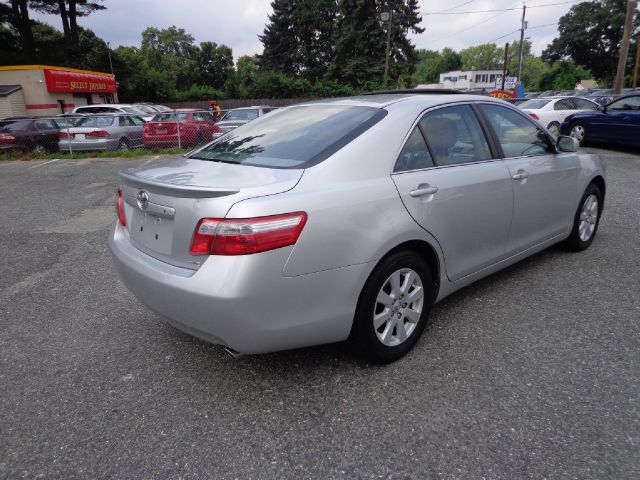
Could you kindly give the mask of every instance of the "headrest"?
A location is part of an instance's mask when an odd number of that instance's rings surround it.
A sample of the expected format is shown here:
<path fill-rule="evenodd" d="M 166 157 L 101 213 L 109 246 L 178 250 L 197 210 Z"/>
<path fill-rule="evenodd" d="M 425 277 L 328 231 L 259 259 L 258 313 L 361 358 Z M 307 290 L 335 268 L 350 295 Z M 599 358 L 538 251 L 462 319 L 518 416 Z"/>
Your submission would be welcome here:
<path fill-rule="evenodd" d="M 424 131 L 430 145 L 431 146 L 436 149 L 447 149 L 455 145 L 458 136 L 456 122 L 450 119 L 441 117 L 434 117 L 427 119 L 427 120 L 424 126 Z"/>

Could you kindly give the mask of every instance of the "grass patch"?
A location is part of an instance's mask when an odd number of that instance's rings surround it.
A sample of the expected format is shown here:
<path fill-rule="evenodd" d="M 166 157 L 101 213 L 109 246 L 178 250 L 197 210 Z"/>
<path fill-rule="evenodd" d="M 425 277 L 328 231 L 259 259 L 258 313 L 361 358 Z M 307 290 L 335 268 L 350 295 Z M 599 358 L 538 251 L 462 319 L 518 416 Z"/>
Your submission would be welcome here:
<path fill-rule="evenodd" d="M 63 159 L 109 158 L 135 158 L 153 155 L 181 155 L 193 149 L 175 148 L 162 149 L 154 150 L 141 148 L 123 151 L 78 152 L 70 154 L 61 151 L 59 152 L 40 154 L 40 155 L 33 152 L 16 151 L 0 153 L 0 161 L 21 161 L 40 160 Z"/>

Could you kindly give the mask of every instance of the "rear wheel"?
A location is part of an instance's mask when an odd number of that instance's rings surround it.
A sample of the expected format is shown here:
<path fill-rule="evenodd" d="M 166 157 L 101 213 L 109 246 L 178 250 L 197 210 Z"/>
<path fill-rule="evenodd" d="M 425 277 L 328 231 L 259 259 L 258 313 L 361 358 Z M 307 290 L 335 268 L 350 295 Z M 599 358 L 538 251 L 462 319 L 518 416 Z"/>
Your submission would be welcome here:
<path fill-rule="evenodd" d="M 550 123 L 547 127 L 547 129 L 553 136 L 558 137 L 560 132 L 560 126 L 559 122 L 555 121 Z"/>
<path fill-rule="evenodd" d="M 33 153 L 37 155 L 44 155 L 48 153 L 47 149 L 44 145 L 40 144 L 36 144 L 33 148 Z"/>
<path fill-rule="evenodd" d="M 122 138 L 119 143 L 118 148 L 118 150 L 123 151 L 129 151 L 130 149 L 129 143 L 127 139 L 126 138 Z"/>
<path fill-rule="evenodd" d="M 196 145 L 201 145 L 205 143 L 204 137 L 202 133 L 198 133 L 196 139 Z"/>
<path fill-rule="evenodd" d="M 590 184 L 585 191 L 582 197 L 575 215 L 573 227 L 570 236 L 562 243 L 566 248 L 573 251 L 582 251 L 589 247 L 593 240 L 597 231 L 599 224 L 600 216 L 602 209 L 602 193 L 596 184 Z"/>
<path fill-rule="evenodd" d="M 387 363 L 395 361 L 405 355 L 417 342 L 426 324 L 433 299 L 434 288 L 431 273 L 426 262 L 414 252 L 408 250 L 394 253 L 384 258 L 374 270 L 367 281 L 360 296 L 352 329 L 351 340 L 359 352 L 376 363 Z"/>
<path fill-rule="evenodd" d="M 571 124 L 569 130 L 571 136 L 577 140 L 582 147 L 586 142 L 586 130 L 584 125 L 581 121 L 576 121 Z"/>

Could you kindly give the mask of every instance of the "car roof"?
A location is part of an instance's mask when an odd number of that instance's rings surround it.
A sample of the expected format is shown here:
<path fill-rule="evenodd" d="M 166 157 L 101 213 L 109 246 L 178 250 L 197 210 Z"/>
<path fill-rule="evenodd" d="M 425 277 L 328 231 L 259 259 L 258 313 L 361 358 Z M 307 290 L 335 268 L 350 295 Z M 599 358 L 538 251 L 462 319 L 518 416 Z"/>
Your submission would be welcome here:
<path fill-rule="evenodd" d="M 452 91 L 445 91 L 446 93 L 437 93 L 430 91 L 426 94 L 420 91 L 404 91 L 389 93 L 390 92 L 375 93 L 356 96 L 332 99 L 328 99 L 305 103 L 303 105 L 316 104 L 327 104 L 351 106 L 362 106 L 378 108 L 385 108 L 394 104 L 406 103 L 418 104 L 426 108 L 433 106 L 455 102 L 468 101 L 484 101 L 505 104 L 502 100 L 483 95 L 473 95 Z"/>

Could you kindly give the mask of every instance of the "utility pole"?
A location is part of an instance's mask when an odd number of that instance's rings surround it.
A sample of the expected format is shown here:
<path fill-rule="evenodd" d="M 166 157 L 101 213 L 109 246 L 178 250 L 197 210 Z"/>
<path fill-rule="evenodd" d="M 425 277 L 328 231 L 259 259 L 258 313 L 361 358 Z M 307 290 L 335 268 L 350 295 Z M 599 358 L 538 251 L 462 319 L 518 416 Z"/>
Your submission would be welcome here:
<path fill-rule="evenodd" d="M 614 95 L 619 95 L 621 91 L 624 78 L 624 73 L 628 54 L 630 38 L 632 27 L 632 22 L 634 14 L 636 10 L 636 0 L 628 0 L 623 36 L 621 43 L 614 89 Z"/>
<path fill-rule="evenodd" d="M 387 30 L 386 51 L 384 73 L 384 84 L 386 88 L 388 81 L 389 66 L 390 54 L 391 34 L 391 30 L 393 14 L 393 10 L 390 9 L 388 13 L 388 26 Z"/>
<path fill-rule="evenodd" d="M 113 69 L 110 44 L 111 43 L 107 42 L 108 53 L 108 57 L 110 66 L 110 70 L 112 75 L 114 74 Z"/>
<path fill-rule="evenodd" d="M 522 83 L 521 77 L 522 75 L 522 69 L 524 49 L 523 46 L 525 29 L 527 28 L 527 23 L 525 20 L 526 9 L 526 5 L 524 3 L 523 6 L 521 26 L 520 33 L 521 31 L 520 40 L 519 65 L 518 72 L 518 82 Z"/>
<path fill-rule="evenodd" d="M 502 84 L 501 89 L 502 90 L 504 91 L 507 71 L 507 65 L 508 57 L 509 43 L 506 43 L 505 46 L 503 65 Z"/>
<path fill-rule="evenodd" d="M 633 80 L 633 91 L 635 92 L 636 90 L 638 73 L 638 69 L 640 61 L 640 39 L 638 42 L 637 40 L 636 56 L 634 69 Z"/>

